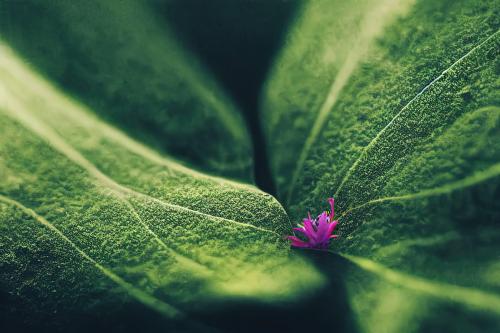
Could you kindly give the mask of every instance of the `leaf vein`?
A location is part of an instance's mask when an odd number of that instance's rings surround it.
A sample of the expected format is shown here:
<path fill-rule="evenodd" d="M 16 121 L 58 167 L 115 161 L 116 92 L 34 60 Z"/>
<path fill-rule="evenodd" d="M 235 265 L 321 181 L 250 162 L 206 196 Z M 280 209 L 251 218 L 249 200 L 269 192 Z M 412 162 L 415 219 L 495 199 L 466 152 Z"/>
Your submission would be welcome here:
<path fill-rule="evenodd" d="M 212 270 L 208 266 L 204 265 L 189 257 L 185 255 L 179 253 L 169 246 L 145 223 L 131 203 L 125 198 L 119 198 L 125 203 L 132 213 L 132 214 L 146 230 L 155 240 L 159 245 L 165 249 L 180 263 L 187 267 L 191 268 L 195 271 L 199 271 L 205 274 L 208 273 L 212 273 Z"/>
<path fill-rule="evenodd" d="M 260 227 L 254 225 L 204 213 L 196 210 L 170 203 L 164 201 L 143 193 L 138 192 L 132 189 L 118 183 L 106 175 L 74 148 L 68 144 L 51 128 L 42 121 L 34 116 L 19 103 L 12 98 L 5 101 L 14 105 L 6 108 L 8 114 L 19 121 L 28 129 L 32 131 L 45 140 L 54 148 L 76 164 L 83 168 L 96 179 L 115 192 L 144 197 L 154 201 L 170 208 L 187 212 L 206 217 L 213 220 L 226 222 L 238 226 L 275 234 L 279 235 L 277 232 Z"/>
<path fill-rule="evenodd" d="M 481 172 L 476 173 L 471 176 L 462 179 L 439 187 L 423 190 L 419 192 L 395 196 L 391 196 L 374 199 L 349 209 L 342 213 L 339 219 L 354 211 L 365 207 L 371 205 L 385 202 L 396 201 L 403 201 L 428 197 L 450 193 L 460 189 L 464 189 L 483 182 L 489 179 L 500 176 L 500 162 L 491 166 L 487 169 Z"/>
<path fill-rule="evenodd" d="M 428 84 L 407 103 L 389 122 L 385 127 L 380 130 L 374 138 L 370 141 L 368 145 L 363 148 L 363 150 L 355 161 L 348 170 L 346 174 L 343 178 L 341 182 L 334 195 L 336 197 L 347 181 L 352 175 L 355 170 L 361 161 L 363 157 L 367 155 L 368 150 L 376 144 L 378 140 L 404 111 L 416 100 L 434 85 L 438 81 L 442 78 L 451 70 L 459 64 L 465 59 L 472 54 L 486 43 L 497 35 L 500 31 L 499 29 L 497 31 L 485 39 L 475 46 L 464 55 L 456 61 Z"/>
<path fill-rule="evenodd" d="M 85 106 L 69 98 L 38 75 L 35 70 L 30 68 L 29 64 L 23 63 L 18 60 L 19 56 L 6 44 L 0 39 L 0 69 L 11 79 L 11 83 L 18 81 L 23 82 L 23 89 L 30 88 L 36 94 L 42 96 L 48 96 L 47 100 L 52 101 L 56 101 L 62 108 L 54 108 L 50 111 L 56 112 L 60 109 L 71 108 L 71 112 L 64 113 L 64 116 L 72 119 L 80 124 L 94 129 L 98 128 L 103 135 L 115 142 L 120 144 L 131 152 L 141 156 L 159 165 L 165 166 L 169 169 L 185 173 L 193 177 L 200 179 L 209 179 L 220 184 L 228 185 L 254 192 L 261 192 L 251 185 L 233 180 L 226 179 L 218 176 L 208 175 L 191 168 L 186 167 L 178 161 L 171 157 L 163 156 L 147 146 L 132 139 L 116 128 L 103 122 L 91 111 Z M 29 85 L 25 84 L 29 81 Z M 0 90 L 0 94 L 4 92 Z"/>
<path fill-rule="evenodd" d="M 387 281 L 405 288 L 433 296 L 438 298 L 463 304 L 467 306 L 500 314 L 500 297 L 474 288 L 466 287 L 440 282 L 434 281 L 419 277 L 412 276 L 392 269 L 369 259 L 346 254 L 339 254 L 364 270 L 373 273 Z"/>
<path fill-rule="evenodd" d="M 352 74 L 368 49 L 373 39 L 382 31 L 384 27 L 390 20 L 391 15 L 396 13 L 407 5 L 411 4 L 412 1 L 403 1 L 396 5 L 393 1 L 381 1 L 376 7 L 372 8 L 369 15 L 364 17 L 361 31 L 357 37 L 354 46 L 347 54 L 338 73 L 332 82 L 329 88 L 328 93 L 319 110 L 310 132 L 300 153 L 299 158 L 293 173 L 286 200 L 287 206 L 291 201 L 294 190 L 312 146 L 314 144 L 326 123 L 326 119 L 331 112 L 337 101 L 343 89 L 348 82 Z"/>
<path fill-rule="evenodd" d="M 15 200 L 0 194 L 0 201 L 17 208 L 21 210 L 26 214 L 32 217 L 36 221 L 44 226 L 53 232 L 85 259 L 98 269 L 101 273 L 121 287 L 133 297 L 142 303 L 154 309 L 164 315 L 171 318 L 185 316 L 182 312 L 171 305 L 166 303 L 147 293 L 140 289 L 138 289 L 108 268 L 98 262 L 90 256 L 55 226 L 43 217 L 39 215 L 33 210 L 27 207 Z"/>

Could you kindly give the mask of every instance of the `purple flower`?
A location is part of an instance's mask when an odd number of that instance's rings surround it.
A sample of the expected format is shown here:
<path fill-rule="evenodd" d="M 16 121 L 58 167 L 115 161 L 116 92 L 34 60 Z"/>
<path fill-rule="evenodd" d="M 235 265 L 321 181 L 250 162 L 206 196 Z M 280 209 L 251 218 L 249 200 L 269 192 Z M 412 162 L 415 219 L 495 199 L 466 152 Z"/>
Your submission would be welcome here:
<path fill-rule="evenodd" d="M 303 225 L 292 229 L 302 234 L 307 240 L 303 240 L 295 236 L 289 236 L 287 237 L 291 242 L 291 246 L 299 248 L 309 248 L 326 250 L 328 247 L 330 239 L 339 237 L 336 235 L 331 235 L 339 222 L 337 220 L 333 220 L 334 216 L 334 198 L 329 198 L 328 200 L 330 204 L 331 210 L 330 212 L 325 211 L 319 215 L 316 219 L 312 219 L 310 214 L 303 221 Z"/>

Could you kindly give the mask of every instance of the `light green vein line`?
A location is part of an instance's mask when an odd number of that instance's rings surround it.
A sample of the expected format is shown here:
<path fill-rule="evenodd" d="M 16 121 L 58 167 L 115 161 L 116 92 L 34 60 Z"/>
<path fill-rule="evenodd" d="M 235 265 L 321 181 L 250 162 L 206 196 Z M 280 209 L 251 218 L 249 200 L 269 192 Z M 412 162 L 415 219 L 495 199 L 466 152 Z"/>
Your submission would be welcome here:
<path fill-rule="evenodd" d="M 291 183 L 286 200 L 287 205 L 290 204 L 296 184 L 304 167 L 305 162 L 313 145 L 316 141 L 321 131 L 325 125 L 327 118 L 336 103 L 341 92 L 349 80 L 355 69 L 369 47 L 371 42 L 376 36 L 380 34 L 384 27 L 390 20 L 388 19 L 390 15 L 402 10 L 401 7 L 405 7 L 400 2 L 399 6 L 391 0 L 386 0 L 379 3 L 364 19 L 362 29 L 354 46 L 347 55 L 343 64 L 331 85 L 327 96 L 320 108 L 312 128 L 306 140 L 293 173 Z M 411 1 L 406 1 L 408 6 Z"/>
<path fill-rule="evenodd" d="M 393 284 L 445 300 L 454 302 L 474 308 L 500 314 L 500 297 L 496 295 L 472 288 L 458 286 L 417 277 L 391 269 L 385 266 L 368 259 L 360 257 L 344 254 L 339 254 L 343 257 L 347 259 L 361 268 L 374 274 Z"/>
<path fill-rule="evenodd" d="M 51 146 L 87 171 L 91 175 L 112 191 L 121 201 L 125 203 L 132 213 L 143 227 L 161 247 L 165 249 L 174 256 L 179 263 L 186 264 L 188 268 L 198 267 L 197 271 L 206 273 L 208 268 L 199 269 L 200 264 L 194 260 L 183 255 L 175 251 L 166 245 L 164 241 L 160 239 L 158 235 L 140 218 L 135 210 L 124 194 L 143 195 L 119 184 L 115 182 L 101 172 L 90 162 L 75 150 L 64 142 L 57 134 L 43 124 L 43 122 L 37 120 L 24 110 L 24 106 L 13 100 L 9 100 L 13 105 L 12 109 L 7 107 L 7 112 L 16 116 L 15 118 L 23 124 L 26 128 L 30 129 L 41 137 L 46 139 Z"/>
<path fill-rule="evenodd" d="M 434 85 L 438 81 L 442 79 L 448 72 L 458 65 L 464 60 L 485 44 L 496 36 L 500 31 L 500 29 L 474 47 L 459 59 L 446 69 L 437 77 L 433 80 L 426 86 L 403 107 L 391 120 L 382 130 L 377 133 L 377 134 L 363 150 L 355 161 L 348 170 L 341 182 L 334 195 L 337 196 L 340 192 L 344 185 L 351 176 L 361 161 L 363 157 L 365 157 L 370 148 L 371 148 L 376 144 L 378 140 L 404 111 L 410 107 L 415 100 L 416 100 Z"/>
<path fill-rule="evenodd" d="M 131 152 L 145 158 L 158 165 L 164 166 L 169 170 L 174 170 L 199 179 L 209 180 L 222 186 L 229 186 L 259 194 L 264 195 L 262 191 L 250 185 L 214 176 L 209 176 L 184 166 L 164 157 L 146 146 L 133 140 L 117 129 L 99 120 L 93 113 L 83 106 L 68 98 L 27 66 L 17 59 L 16 55 L 7 45 L 3 44 L 0 38 L 0 54 L 5 55 L 0 57 L 0 69 L 12 80 L 8 82 L 23 82 L 24 86 L 20 87 L 23 91 L 27 88 L 32 89 L 36 95 L 47 96 L 47 102 L 54 104 L 53 110 L 63 109 L 68 111 L 55 116 L 60 117 L 69 117 L 81 126 L 85 126 L 93 131 L 98 131 L 104 136 L 119 144 Z M 226 223 L 232 223 L 241 227 L 249 228 L 282 236 L 276 232 L 267 229 L 221 217 L 214 216 L 165 202 L 163 204 L 175 209 L 180 209 Z M 120 186 L 113 182 L 106 181 L 107 176 L 98 177 L 112 187 Z M 121 186 L 122 190 L 130 190 L 131 194 L 146 196 L 146 195 Z M 86 166 L 99 171 L 93 175 L 103 174 L 87 161 Z M 276 205 L 284 212 L 282 205 L 274 198 L 270 196 Z M 8 94 L 0 100 L 9 101 Z M 82 162 L 85 158 L 81 156 L 78 161 Z M 52 135 L 58 137 L 57 132 Z M 65 142 L 59 138 L 59 142 Z M 76 150 L 70 146 L 70 150 Z M 25 112 L 30 114 L 29 110 Z"/>
<path fill-rule="evenodd" d="M 238 226 L 257 230 L 278 235 L 275 231 L 270 230 L 250 224 L 240 222 L 229 219 L 211 215 L 178 205 L 172 204 L 136 191 L 120 184 L 116 182 L 104 174 L 93 164 L 89 161 L 75 149 L 65 142 L 55 131 L 38 119 L 32 116 L 30 112 L 25 109 L 22 105 L 13 98 L 3 98 L 7 104 L 5 110 L 8 115 L 21 122 L 24 126 L 43 138 L 54 148 L 68 158 L 86 170 L 91 175 L 110 189 L 118 193 L 127 194 L 147 198 L 175 210 L 187 212 L 208 218 L 212 220 L 225 222 Z"/>
<path fill-rule="evenodd" d="M 143 220 L 137 212 L 137 211 L 129 201 L 125 198 L 121 198 L 126 205 L 132 213 L 132 214 L 147 231 L 153 236 L 155 240 L 175 258 L 179 263 L 185 267 L 190 269 L 195 272 L 198 272 L 204 275 L 209 275 L 213 273 L 213 272 L 209 267 L 199 263 L 197 261 L 177 252 L 167 245 L 164 241 L 160 239 L 158 235 L 152 230 L 149 227 Z"/>
<path fill-rule="evenodd" d="M 246 228 L 257 230 L 264 232 L 273 234 L 281 237 L 281 235 L 274 231 L 253 225 L 221 217 L 217 216 L 210 215 L 206 213 L 191 210 L 191 209 L 171 204 L 157 198 L 141 193 L 131 190 L 135 195 L 144 198 L 142 199 L 153 201 L 159 204 L 168 208 L 174 208 L 179 210 L 183 210 L 190 213 L 196 213 L 197 215 L 221 222 Z"/>
<path fill-rule="evenodd" d="M 396 196 L 392 196 L 374 199 L 343 212 L 340 217 L 341 218 L 354 211 L 366 207 L 366 206 L 384 202 L 412 200 L 427 197 L 450 193 L 454 191 L 466 188 L 483 182 L 489 179 L 500 176 L 500 162 L 491 166 L 487 169 L 455 182 L 444 185 L 440 187 L 425 190 L 415 193 Z"/>
<path fill-rule="evenodd" d="M 299 158 L 293 173 L 290 186 L 286 200 L 286 204 L 289 205 L 292 199 L 295 189 L 295 187 L 304 167 L 305 162 L 313 145 L 316 141 L 318 136 L 325 125 L 325 121 L 336 102 L 341 91 L 345 85 L 347 83 L 359 60 L 358 52 L 351 52 L 335 79 L 331 87 L 327 97 L 320 109 L 314 123 L 310 133 L 308 136 L 300 153 Z"/>
<path fill-rule="evenodd" d="M 128 150 L 153 162 L 169 169 L 184 173 L 193 177 L 210 181 L 223 185 L 244 189 L 257 193 L 264 193 L 254 186 L 236 181 L 205 174 L 183 165 L 174 159 L 165 157 L 152 149 L 132 139 L 116 128 L 105 123 L 83 105 L 73 100 L 60 91 L 49 83 L 27 64 L 19 60 L 20 58 L 8 45 L 3 42 L 0 35 L 0 70 L 11 79 L 11 83 L 18 81 L 23 83 L 23 91 L 30 88 L 36 95 L 43 96 L 47 96 L 46 102 L 56 104 L 60 107 L 55 109 L 46 111 L 56 113 L 58 109 L 67 109 L 68 112 L 56 114 L 60 117 L 68 117 L 75 120 L 80 126 L 84 126 L 94 131 L 98 130 L 104 136 L 121 145 Z"/>
<path fill-rule="evenodd" d="M 4 196 L 0 194 L 0 201 L 18 208 L 44 226 L 53 232 L 76 251 L 86 260 L 96 267 L 99 271 L 126 291 L 135 299 L 164 315 L 171 318 L 184 316 L 184 314 L 177 309 L 170 305 L 135 287 L 113 272 L 99 263 L 87 254 L 72 241 L 67 237 L 56 227 L 51 223 L 31 209 L 26 207 L 17 201 Z"/>

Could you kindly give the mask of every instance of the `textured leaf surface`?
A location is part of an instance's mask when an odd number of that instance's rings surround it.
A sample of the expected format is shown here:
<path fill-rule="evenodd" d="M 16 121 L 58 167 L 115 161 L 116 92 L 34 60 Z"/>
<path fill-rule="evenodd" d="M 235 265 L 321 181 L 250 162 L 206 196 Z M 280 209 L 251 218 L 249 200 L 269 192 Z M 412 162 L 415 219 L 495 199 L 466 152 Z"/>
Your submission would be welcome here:
<path fill-rule="evenodd" d="M 352 311 L 361 331 L 378 332 L 443 331 L 497 331 L 500 324 L 500 273 L 498 264 L 500 207 L 500 156 L 499 61 L 500 43 L 498 1 L 424 1 L 411 2 L 379 1 L 360 1 L 355 4 L 343 1 L 317 1 L 308 3 L 288 36 L 285 49 L 277 60 L 264 94 L 262 111 L 280 197 L 286 203 L 293 220 L 298 221 L 307 210 L 319 211 L 328 196 L 334 194 L 339 206 L 341 238 L 335 246 L 354 265 L 343 274 Z"/>
<path fill-rule="evenodd" d="M 119 124 L 136 137 L 168 152 L 176 157 L 218 174 L 250 180 L 252 151 L 246 129 L 237 110 L 219 88 L 207 71 L 192 54 L 182 48 L 170 30 L 144 1 L 1 1 L 0 6 L 0 33 L 31 62 L 68 91 L 90 106 L 102 116 Z"/>
<path fill-rule="evenodd" d="M 81 319 L 89 317 L 88 325 L 101 321 L 114 328 L 136 324 L 139 330 L 148 330 L 147 325 L 165 326 L 175 320 L 189 318 L 184 322 L 193 324 L 195 332 L 201 329 L 189 315 L 215 309 L 233 301 L 271 303 L 296 300 L 322 285 L 322 278 L 309 263 L 289 253 L 288 245 L 282 237 L 289 225 L 285 212 L 275 199 L 251 186 L 203 175 L 170 161 L 99 120 L 81 105 L 66 97 L 30 70 L 4 43 L 0 48 L 0 287 L 9 304 L 2 312 L 3 320 L 27 319 L 34 327 L 60 325 L 59 329 L 86 329 Z M 160 318 L 152 316 L 149 310 L 156 310 Z"/>

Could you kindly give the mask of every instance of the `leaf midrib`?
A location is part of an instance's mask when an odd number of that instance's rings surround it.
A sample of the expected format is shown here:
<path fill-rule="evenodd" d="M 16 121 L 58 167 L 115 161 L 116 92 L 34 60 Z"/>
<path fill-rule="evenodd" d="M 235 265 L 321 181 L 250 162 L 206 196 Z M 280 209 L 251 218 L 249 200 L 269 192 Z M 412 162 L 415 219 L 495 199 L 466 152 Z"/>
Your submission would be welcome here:
<path fill-rule="evenodd" d="M 337 101 L 339 96 L 359 63 L 361 61 L 365 51 L 369 48 L 372 41 L 378 34 L 387 22 L 387 17 L 399 8 L 395 5 L 386 1 L 385 5 L 380 2 L 370 14 L 363 18 L 363 28 L 359 35 L 354 47 L 348 53 L 338 73 L 334 78 L 331 84 L 325 99 L 320 107 L 311 130 L 299 155 L 298 161 L 293 172 L 290 185 L 285 202 L 289 205 L 293 197 L 295 187 L 299 179 L 310 151 L 312 147 L 325 125 L 325 120 L 331 112 Z M 377 21 L 378 26 L 373 27 L 373 21 Z"/>
<path fill-rule="evenodd" d="M 402 113 L 416 100 L 432 87 L 435 83 L 441 79 L 451 70 L 472 54 L 491 39 L 495 37 L 500 31 L 498 30 L 492 34 L 481 42 L 475 46 L 451 65 L 447 68 L 438 76 L 434 79 L 427 85 L 404 106 L 389 122 L 385 127 L 381 129 L 371 141 L 364 147 L 362 151 L 354 162 L 348 170 L 337 189 L 334 196 L 338 195 L 345 184 L 350 178 L 361 161 L 363 157 L 364 157 L 368 154 L 368 150 L 376 144 L 379 139 Z"/>
<path fill-rule="evenodd" d="M 31 89 L 36 95 L 43 96 L 48 96 L 48 99 L 56 101 L 63 107 L 71 108 L 73 112 L 66 112 L 65 115 L 78 123 L 83 124 L 93 129 L 97 128 L 107 137 L 118 143 L 131 152 L 143 157 L 159 165 L 165 166 L 169 169 L 181 172 L 196 178 L 210 180 L 222 185 L 231 186 L 249 191 L 261 193 L 258 189 L 251 185 L 234 180 L 228 179 L 213 175 L 208 175 L 191 168 L 186 167 L 172 157 L 168 157 L 161 155 L 147 146 L 132 139 L 114 127 L 105 123 L 92 112 L 76 101 L 68 97 L 47 82 L 30 65 L 19 60 L 21 57 L 14 52 L 10 47 L 3 42 L 0 35 L 0 68 L 4 74 L 11 78 L 10 83 L 15 84 L 18 80 L 26 86 L 20 87 L 23 91 L 27 88 Z M 29 82 L 29 87 L 25 84 Z M 8 100 L 4 98 L 1 100 Z"/>
<path fill-rule="evenodd" d="M 125 194 L 142 197 L 156 202 L 167 207 L 186 212 L 198 215 L 217 221 L 230 223 L 236 226 L 255 229 L 263 232 L 272 233 L 279 236 L 279 234 L 274 231 L 253 225 L 218 216 L 205 213 L 186 207 L 170 203 L 132 189 L 118 183 L 106 175 L 82 155 L 73 147 L 68 144 L 49 126 L 30 112 L 22 105 L 14 99 L 8 99 L 8 102 L 14 104 L 6 108 L 7 114 L 22 124 L 26 128 L 47 141 L 50 146 L 84 169 L 92 176 L 115 193 L 122 196 Z"/>
<path fill-rule="evenodd" d="M 403 201 L 434 196 L 450 193 L 455 191 L 473 186 L 484 182 L 492 178 L 499 177 L 500 175 L 500 162 L 491 166 L 487 169 L 460 180 L 437 187 L 423 190 L 418 192 L 394 196 L 390 196 L 373 199 L 349 209 L 345 211 L 340 215 L 339 220 L 354 211 L 370 205 L 393 201 Z"/>

